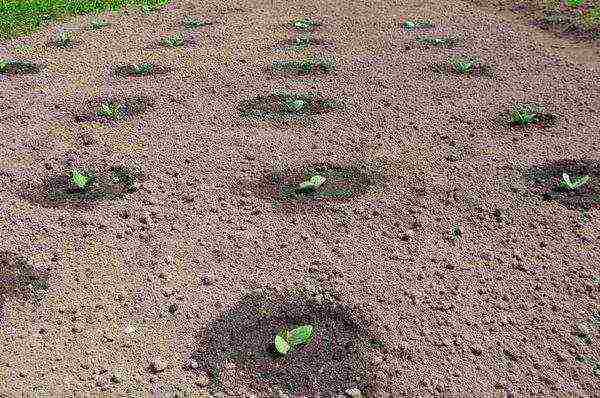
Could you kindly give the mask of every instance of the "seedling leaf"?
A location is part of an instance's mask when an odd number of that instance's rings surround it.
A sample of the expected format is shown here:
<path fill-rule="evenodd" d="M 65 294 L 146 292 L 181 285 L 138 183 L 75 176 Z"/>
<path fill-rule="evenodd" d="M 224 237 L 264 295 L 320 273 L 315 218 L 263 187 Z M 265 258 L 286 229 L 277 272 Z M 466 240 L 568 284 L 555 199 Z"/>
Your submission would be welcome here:
<path fill-rule="evenodd" d="M 584 0 L 567 0 L 565 1 L 568 6 L 574 8 L 581 6 L 583 4 Z"/>
<path fill-rule="evenodd" d="M 71 179 L 74 184 L 81 189 L 85 189 L 89 184 L 90 180 L 90 178 L 79 171 L 75 169 L 75 170 L 72 171 L 71 175 Z"/>
<path fill-rule="evenodd" d="M 295 346 L 308 343 L 312 339 L 313 333 L 313 325 L 303 325 L 292 330 L 288 333 L 287 340 L 291 346 Z"/>
<path fill-rule="evenodd" d="M 559 187 L 564 189 L 573 190 L 582 186 L 587 183 L 590 178 L 588 175 L 583 176 L 575 178 L 576 179 L 572 180 L 571 179 L 568 173 L 563 173 L 561 183 L 560 181 Z"/>
<path fill-rule="evenodd" d="M 286 102 L 286 106 L 290 111 L 295 112 L 299 111 L 299 110 L 303 109 L 306 103 L 304 100 L 298 99 L 291 99 L 287 101 Z"/>
<path fill-rule="evenodd" d="M 281 334 L 277 334 L 274 341 L 276 350 L 280 353 L 280 354 L 285 355 L 288 353 L 291 348 L 291 347 L 286 340 Z"/>
<path fill-rule="evenodd" d="M 302 183 L 298 186 L 298 191 L 304 192 L 311 191 L 312 191 L 320 187 L 326 180 L 326 178 L 319 175 L 314 175 L 316 176 L 312 176 L 309 180 Z"/>

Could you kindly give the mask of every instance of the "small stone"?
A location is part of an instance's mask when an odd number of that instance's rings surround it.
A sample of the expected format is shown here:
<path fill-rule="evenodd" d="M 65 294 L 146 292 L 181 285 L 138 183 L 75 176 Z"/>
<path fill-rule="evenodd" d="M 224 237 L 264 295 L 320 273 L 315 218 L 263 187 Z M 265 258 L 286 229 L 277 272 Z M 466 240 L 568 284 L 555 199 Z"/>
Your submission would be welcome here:
<path fill-rule="evenodd" d="M 158 357 L 154 358 L 150 361 L 150 370 L 154 373 L 158 373 L 163 371 L 167 369 L 168 368 L 168 364 Z"/>
<path fill-rule="evenodd" d="M 362 392 L 357 388 L 350 388 L 345 391 L 346 396 L 350 398 L 363 398 Z"/>

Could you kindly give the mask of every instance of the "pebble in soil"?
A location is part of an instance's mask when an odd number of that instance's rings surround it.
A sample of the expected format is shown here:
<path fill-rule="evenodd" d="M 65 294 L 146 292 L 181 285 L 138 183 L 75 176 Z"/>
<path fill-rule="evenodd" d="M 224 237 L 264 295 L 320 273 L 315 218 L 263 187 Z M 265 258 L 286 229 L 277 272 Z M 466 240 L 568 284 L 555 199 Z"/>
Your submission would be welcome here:
<path fill-rule="evenodd" d="M 274 93 L 267 95 L 260 96 L 240 102 L 238 110 L 242 116 L 249 117 L 270 118 L 280 116 L 293 116 L 314 115 L 327 113 L 332 111 L 339 107 L 339 103 L 333 99 L 323 98 L 319 94 L 305 93 L 287 93 Z"/>
<path fill-rule="evenodd" d="M 139 183 L 144 179 L 144 173 L 125 166 L 117 165 L 99 173 L 94 170 L 90 170 L 86 168 L 77 168 L 77 172 L 89 178 L 88 183 L 83 187 L 76 185 L 73 180 L 72 170 L 66 171 L 60 175 L 49 178 L 41 186 L 25 189 L 22 195 L 26 200 L 50 208 L 68 206 L 87 208 L 99 200 L 112 200 L 122 198 L 126 195 L 136 191 Z"/>
<path fill-rule="evenodd" d="M 335 396 L 352 386 L 364 391 L 382 387 L 373 385 L 371 374 L 376 370 L 368 358 L 372 355 L 381 355 L 382 348 L 373 346 L 371 342 L 379 339 L 373 332 L 374 325 L 364 317 L 365 309 L 346 305 L 334 299 L 328 294 L 315 294 L 299 289 L 292 291 L 266 288 L 249 293 L 233 308 L 214 321 L 198 335 L 198 349 L 193 358 L 205 369 L 211 369 L 212 382 L 215 386 L 222 385 L 220 380 L 225 363 L 233 363 L 236 371 L 240 373 L 240 380 L 247 380 L 247 387 L 263 396 L 270 396 L 267 392 L 282 388 L 289 395 L 310 394 L 319 391 L 326 396 Z M 274 347 L 274 338 L 284 327 L 288 330 L 301 325 L 312 325 L 314 332 L 312 340 L 284 355 L 279 354 Z"/>
<path fill-rule="evenodd" d="M 48 289 L 48 280 L 49 276 L 47 271 L 38 271 L 34 269 L 30 261 L 26 258 L 16 253 L 8 251 L 0 251 L 0 305 L 8 299 L 32 299 L 36 298 L 38 293 Z"/>
<path fill-rule="evenodd" d="M 36 74 L 40 72 L 43 67 L 44 66 L 33 63 L 29 61 L 13 60 L 4 60 L 0 59 L 0 75 L 17 75 Z"/>
<path fill-rule="evenodd" d="M 539 195 L 545 200 L 551 200 L 556 201 L 569 208 L 574 209 L 587 209 L 600 207 L 600 162 L 593 160 L 581 159 L 583 160 L 563 160 L 531 167 L 524 172 L 526 182 L 533 193 Z M 583 185 L 574 189 L 560 188 L 560 183 L 563 179 L 563 173 L 567 173 L 571 180 L 585 176 L 589 176 L 588 181 Z"/>
<path fill-rule="evenodd" d="M 247 183 L 246 188 L 259 198 L 273 201 L 281 205 L 302 206 L 308 206 L 323 201 L 346 201 L 367 193 L 372 186 L 383 183 L 385 179 L 381 172 L 372 168 L 367 164 L 345 165 L 323 164 L 314 164 L 303 168 L 282 170 L 267 172 L 255 181 Z M 319 186 L 302 188 L 302 184 L 306 183 L 319 175 L 323 180 Z"/>
<path fill-rule="evenodd" d="M 115 75 L 122 77 L 134 77 L 151 76 L 162 75 L 167 74 L 171 72 L 171 68 L 165 67 L 151 63 L 143 63 L 139 64 L 134 64 L 122 65 L 115 68 Z"/>
<path fill-rule="evenodd" d="M 96 99 L 88 101 L 85 107 L 86 111 L 81 112 L 74 117 L 77 122 L 91 122 L 95 121 L 102 122 L 115 122 L 124 120 L 142 114 L 154 106 L 154 100 L 144 96 L 137 96 L 133 97 L 127 97 L 119 98 L 115 97 Z M 93 109 L 92 113 L 86 110 Z"/>

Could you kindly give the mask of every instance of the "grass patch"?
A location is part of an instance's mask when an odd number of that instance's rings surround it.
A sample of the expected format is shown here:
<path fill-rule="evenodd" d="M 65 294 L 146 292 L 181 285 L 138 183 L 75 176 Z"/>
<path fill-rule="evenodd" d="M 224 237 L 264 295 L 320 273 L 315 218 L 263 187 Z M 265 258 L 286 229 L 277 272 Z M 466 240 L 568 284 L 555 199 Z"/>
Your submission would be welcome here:
<path fill-rule="evenodd" d="M 171 0 L 24 0 L 12 1 L 0 1 L 0 39 L 9 39 L 30 34 L 49 24 L 65 21 L 75 15 L 96 14 L 111 11 L 117 11 L 128 5 L 137 6 L 141 8 L 148 7 L 160 7 L 166 5 Z"/>

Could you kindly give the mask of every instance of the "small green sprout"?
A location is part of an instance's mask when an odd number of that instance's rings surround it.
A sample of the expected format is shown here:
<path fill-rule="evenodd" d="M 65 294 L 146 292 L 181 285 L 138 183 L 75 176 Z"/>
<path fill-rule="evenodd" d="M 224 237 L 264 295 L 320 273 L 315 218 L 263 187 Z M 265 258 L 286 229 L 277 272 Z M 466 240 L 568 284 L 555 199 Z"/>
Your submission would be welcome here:
<path fill-rule="evenodd" d="M 455 226 L 452 231 L 452 236 L 454 240 L 458 240 L 462 235 L 462 232 L 459 226 Z"/>
<path fill-rule="evenodd" d="M 297 112 L 301 110 L 306 106 L 306 102 L 304 100 L 300 99 L 288 99 L 285 104 L 288 111 L 293 112 Z"/>
<path fill-rule="evenodd" d="M 296 46 L 301 48 L 309 46 L 311 41 L 311 35 L 309 34 L 304 34 L 298 36 L 295 41 Z"/>
<path fill-rule="evenodd" d="M 305 18 L 301 18 L 293 21 L 293 25 L 296 29 L 300 29 L 305 30 L 311 29 L 318 25 L 318 23 Z"/>
<path fill-rule="evenodd" d="M 473 59 L 461 57 L 457 57 L 450 60 L 450 63 L 455 70 L 460 73 L 465 74 L 472 72 L 474 67 L 477 65 L 477 61 Z"/>
<path fill-rule="evenodd" d="M 108 21 L 101 19 L 96 19 L 92 20 L 90 25 L 90 29 L 94 30 L 98 30 L 108 26 L 111 25 Z"/>
<path fill-rule="evenodd" d="M 113 119 L 117 119 L 121 114 L 121 107 L 117 104 L 109 103 L 107 103 L 102 105 L 98 112 L 98 116 L 101 116 Z"/>
<path fill-rule="evenodd" d="M 67 31 L 59 33 L 56 39 L 56 45 L 62 48 L 72 47 L 73 43 L 73 37 L 72 32 L 68 32 Z"/>
<path fill-rule="evenodd" d="M 515 110 L 511 113 L 511 119 L 513 123 L 520 125 L 527 125 L 537 120 L 540 110 L 535 107 L 523 107 Z"/>
<path fill-rule="evenodd" d="M 184 45 L 185 41 L 183 35 L 180 33 L 172 36 L 163 38 L 161 41 L 162 44 L 166 46 L 174 48 L 175 47 L 180 47 Z"/>
<path fill-rule="evenodd" d="M 289 331 L 284 330 L 276 335 L 274 341 L 276 350 L 282 355 L 286 355 L 292 350 L 303 344 L 306 344 L 312 340 L 314 330 L 312 325 L 303 325 Z"/>
<path fill-rule="evenodd" d="M 7 70 L 10 63 L 8 60 L 0 59 L 0 73 L 1 73 Z"/>
<path fill-rule="evenodd" d="M 595 285 L 600 285 L 600 276 L 597 276 L 592 279 L 592 283 L 597 284 Z"/>
<path fill-rule="evenodd" d="M 145 75 L 151 72 L 154 68 L 152 64 L 150 63 L 143 63 L 141 64 L 136 64 L 132 65 L 132 68 L 135 75 L 140 76 Z"/>
<path fill-rule="evenodd" d="M 565 173 L 562 174 L 562 179 L 559 185 L 559 188 L 563 189 L 572 190 L 576 189 L 582 186 L 587 183 L 590 178 L 588 175 L 583 176 L 575 178 L 574 180 L 571 180 L 569 174 Z"/>
<path fill-rule="evenodd" d="M 565 0 L 565 3 L 570 7 L 575 8 L 581 6 L 584 2 L 584 0 Z"/>
<path fill-rule="evenodd" d="M 311 192 L 315 190 L 321 186 L 326 180 L 326 178 L 322 176 L 318 175 L 315 175 L 306 181 L 305 181 L 300 184 L 299 185 L 296 190 L 298 192 Z"/>
<path fill-rule="evenodd" d="M 410 29 L 408 30 L 414 29 L 425 28 L 429 28 L 433 27 L 433 24 L 429 21 L 420 20 L 416 21 L 410 20 L 405 20 L 402 25 L 405 29 Z"/>
<path fill-rule="evenodd" d="M 416 38 L 417 42 L 428 44 L 436 46 L 449 45 L 455 44 L 458 40 L 456 38 L 448 37 L 434 37 L 424 36 L 420 36 Z"/>
<path fill-rule="evenodd" d="M 91 177 L 88 176 L 76 169 L 71 172 L 71 180 L 77 187 L 81 189 L 85 189 L 89 187 L 89 185 L 91 182 Z"/>
<path fill-rule="evenodd" d="M 203 21 L 196 18 L 191 18 L 187 17 L 189 18 L 184 19 L 183 24 L 186 29 L 195 29 L 206 26 L 211 24 L 211 22 L 207 21 Z"/>

